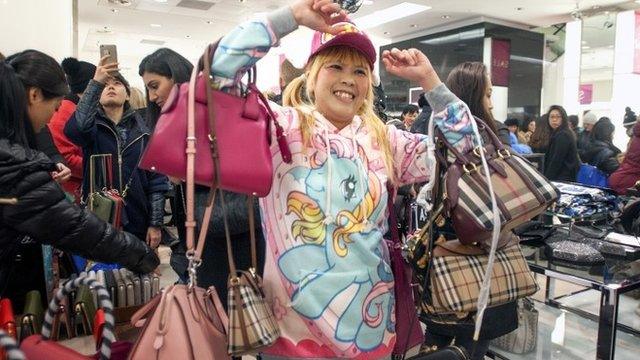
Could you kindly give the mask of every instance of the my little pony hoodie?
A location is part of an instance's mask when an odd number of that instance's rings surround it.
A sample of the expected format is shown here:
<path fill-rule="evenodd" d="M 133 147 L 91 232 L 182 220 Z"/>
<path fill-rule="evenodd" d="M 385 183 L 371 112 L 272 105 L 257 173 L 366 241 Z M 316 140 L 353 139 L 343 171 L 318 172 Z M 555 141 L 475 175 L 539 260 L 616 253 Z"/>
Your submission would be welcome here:
<path fill-rule="evenodd" d="M 329 359 L 342 358 L 374 359 L 389 357 L 396 341 L 394 308 L 393 277 L 383 236 L 387 229 L 387 176 L 381 150 L 360 117 L 355 116 L 351 124 L 339 130 L 318 112 L 311 110 L 315 122 L 310 146 L 304 149 L 297 110 L 270 103 L 285 132 L 293 158 L 290 164 L 284 162 L 274 137 L 272 148 L 274 174 L 271 192 L 259 201 L 267 250 L 264 274 L 265 291 L 281 330 L 281 338 L 263 353 L 265 357 Z M 289 8 L 284 8 L 269 15 L 266 20 L 250 22 L 240 25 L 222 39 L 211 66 L 215 82 L 219 88 L 231 90 L 244 73 L 285 35 L 296 29 L 297 25 Z M 396 176 L 401 185 L 426 181 L 434 159 L 427 159 L 425 135 L 408 133 L 388 125 L 387 132 L 392 150 Z M 451 143 L 463 150 L 473 147 L 472 129 L 463 104 L 442 84 L 426 95 L 435 113 L 434 120 Z"/>

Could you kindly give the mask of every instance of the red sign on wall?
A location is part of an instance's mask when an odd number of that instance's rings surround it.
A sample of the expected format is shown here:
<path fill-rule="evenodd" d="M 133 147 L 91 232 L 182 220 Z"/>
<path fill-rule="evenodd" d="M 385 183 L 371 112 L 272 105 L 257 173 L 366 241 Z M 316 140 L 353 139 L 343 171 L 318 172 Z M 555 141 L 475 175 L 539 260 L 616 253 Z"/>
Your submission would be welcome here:
<path fill-rule="evenodd" d="M 634 40 L 634 54 L 633 73 L 640 74 L 640 12 L 636 11 L 635 14 L 635 20 L 634 33 L 635 31 Z"/>
<path fill-rule="evenodd" d="M 491 79 L 494 86 L 509 86 L 510 48 L 510 40 L 506 40 L 492 39 L 492 48 L 491 55 L 492 53 L 491 66 Z"/>

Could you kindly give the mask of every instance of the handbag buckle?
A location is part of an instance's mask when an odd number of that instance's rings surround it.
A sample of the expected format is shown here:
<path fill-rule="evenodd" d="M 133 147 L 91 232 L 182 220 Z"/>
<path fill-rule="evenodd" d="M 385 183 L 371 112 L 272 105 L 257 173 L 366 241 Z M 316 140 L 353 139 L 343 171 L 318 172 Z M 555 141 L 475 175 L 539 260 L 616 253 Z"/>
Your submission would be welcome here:
<path fill-rule="evenodd" d="M 473 172 L 477 171 L 477 166 L 473 163 L 466 163 L 468 164 L 463 164 L 463 168 L 465 172 L 465 173 L 469 174 Z"/>
<path fill-rule="evenodd" d="M 474 148 L 472 152 L 473 152 L 473 153 L 476 157 L 481 158 L 481 154 L 480 150 L 481 148 L 482 147 L 478 146 Z M 483 152 L 486 153 L 486 151 L 487 150 L 483 149 Z"/>
<path fill-rule="evenodd" d="M 505 159 L 511 157 L 511 153 L 506 149 L 499 149 L 498 152 L 498 154 L 501 159 Z"/>

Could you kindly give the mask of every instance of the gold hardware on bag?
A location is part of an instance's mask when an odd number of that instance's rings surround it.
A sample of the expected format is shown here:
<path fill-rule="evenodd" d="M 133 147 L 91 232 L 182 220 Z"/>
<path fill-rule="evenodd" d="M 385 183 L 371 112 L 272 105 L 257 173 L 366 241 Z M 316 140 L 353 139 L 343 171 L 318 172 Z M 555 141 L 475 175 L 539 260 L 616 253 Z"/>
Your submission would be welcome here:
<path fill-rule="evenodd" d="M 469 174 L 473 172 L 477 171 L 477 167 L 476 165 L 472 163 L 468 163 L 463 165 L 463 170 L 464 168 L 465 173 Z M 470 169 L 468 167 L 469 165 Z"/>
<path fill-rule="evenodd" d="M 503 159 L 505 159 L 511 157 L 511 153 L 506 149 L 499 149 L 498 152 L 499 157 Z"/>

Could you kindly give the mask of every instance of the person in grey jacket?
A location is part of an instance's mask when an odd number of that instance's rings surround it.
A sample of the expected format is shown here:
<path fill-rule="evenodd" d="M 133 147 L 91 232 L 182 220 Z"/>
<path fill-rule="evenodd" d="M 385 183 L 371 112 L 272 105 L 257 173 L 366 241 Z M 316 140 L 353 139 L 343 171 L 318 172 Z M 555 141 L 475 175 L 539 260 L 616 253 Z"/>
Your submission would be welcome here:
<path fill-rule="evenodd" d="M 105 63 L 108 57 L 104 57 L 97 66 L 94 78 L 90 81 L 82 98 L 78 104 L 76 110 L 65 126 L 65 135 L 83 150 L 83 199 L 88 198 L 90 187 L 90 160 L 92 155 L 111 154 L 113 161 L 112 167 L 113 187 L 119 191 L 125 202 L 122 224 L 124 229 L 143 239 L 153 248 L 159 247 L 161 237 L 161 228 L 164 218 L 164 195 L 169 189 L 169 182 L 166 176 L 137 168 L 149 138 L 150 132 L 143 118 L 128 105 L 129 89 L 128 83 L 117 71 L 118 63 Z"/>

